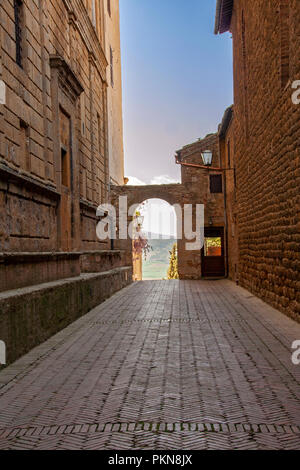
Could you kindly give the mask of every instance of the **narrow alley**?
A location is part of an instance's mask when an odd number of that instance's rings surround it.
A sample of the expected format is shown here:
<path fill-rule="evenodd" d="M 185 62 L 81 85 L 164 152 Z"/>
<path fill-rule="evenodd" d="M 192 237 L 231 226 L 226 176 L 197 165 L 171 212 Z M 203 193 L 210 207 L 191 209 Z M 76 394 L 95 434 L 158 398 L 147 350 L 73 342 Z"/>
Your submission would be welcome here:
<path fill-rule="evenodd" d="M 300 367 L 292 363 L 292 342 L 300 338 L 300 325 L 228 280 L 215 281 L 150 281 L 136 283 L 124 289 L 0 373 L 0 449 L 291 449 L 300 448 L 300 406 L 299 395 Z"/>

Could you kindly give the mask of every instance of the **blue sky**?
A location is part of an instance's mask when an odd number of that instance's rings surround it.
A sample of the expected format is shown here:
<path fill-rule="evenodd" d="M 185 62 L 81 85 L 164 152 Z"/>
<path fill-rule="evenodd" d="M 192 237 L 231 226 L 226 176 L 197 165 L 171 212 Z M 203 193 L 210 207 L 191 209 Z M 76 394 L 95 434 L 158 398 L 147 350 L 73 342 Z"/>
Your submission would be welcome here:
<path fill-rule="evenodd" d="M 215 132 L 226 108 L 233 103 L 232 88 L 232 41 L 229 34 L 218 36 L 213 35 L 216 0 L 120 0 L 121 41 L 122 53 L 124 137 L 125 157 L 125 175 L 137 178 L 146 184 L 180 180 L 180 169 L 174 162 L 175 151 L 185 145 L 194 141 L 210 132 Z"/>

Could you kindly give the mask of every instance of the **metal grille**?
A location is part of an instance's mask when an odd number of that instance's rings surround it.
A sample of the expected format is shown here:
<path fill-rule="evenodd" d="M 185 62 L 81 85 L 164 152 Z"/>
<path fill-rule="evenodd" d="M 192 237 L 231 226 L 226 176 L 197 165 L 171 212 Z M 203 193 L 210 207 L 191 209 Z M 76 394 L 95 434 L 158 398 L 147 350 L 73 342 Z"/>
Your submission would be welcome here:
<path fill-rule="evenodd" d="M 22 0 L 14 0 L 14 4 L 15 24 L 16 48 L 16 61 L 19 66 L 22 67 L 22 11 L 23 5 Z"/>

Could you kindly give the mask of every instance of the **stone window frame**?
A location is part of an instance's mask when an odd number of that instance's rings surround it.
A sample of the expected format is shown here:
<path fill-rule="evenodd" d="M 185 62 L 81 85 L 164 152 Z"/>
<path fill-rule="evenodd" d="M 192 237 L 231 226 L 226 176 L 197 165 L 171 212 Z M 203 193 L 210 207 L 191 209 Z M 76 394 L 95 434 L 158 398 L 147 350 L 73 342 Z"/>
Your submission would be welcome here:
<path fill-rule="evenodd" d="M 76 123 L 78 118 L 80 118 L 77 112 L 79 97 L 84 93 L 84 89 L 74 72 L 62 57 L 55 55 L 50 56 L 51 79 L 52 97 L 54 105 L 54 115 L 58 117 L 60 108 L 68 115 L 70 116 L 71 124 L 71 137 L 72 157 L 75 159 L 71 169 L 72 176 L 71 183 L 72 188 L 72 179 L 77 177 L 72 172 L 72 167 L 75 173 L 78 163 L 78 150 L 79 140 L 76 131 Z M 55 118 L 53 122 L 54 147 L 55 163 L 57 177 L 56 184 L 59 191 L 61 187 L 61 182 L 59 177 L 61 170 L 61 153 L 59 133 L 59 119 Z"/>

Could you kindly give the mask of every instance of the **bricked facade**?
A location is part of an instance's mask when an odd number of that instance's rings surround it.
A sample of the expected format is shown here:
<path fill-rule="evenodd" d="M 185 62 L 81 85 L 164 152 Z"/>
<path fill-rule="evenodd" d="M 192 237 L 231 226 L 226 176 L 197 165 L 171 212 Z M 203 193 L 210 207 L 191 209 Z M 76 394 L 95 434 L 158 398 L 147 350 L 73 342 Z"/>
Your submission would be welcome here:
<path fill-rule="evenodd" d="M 128 207 L 134 204 L 140 204 L 148 199 L 155 198 L 164 200 L 172 205 L 178 204 L 183 212 L 184 205 L 193 204 L 195 209 L 196 204 L 203 204 L 205 208 L 205 227 L 207 231 L 220 230 L 224 234 L 223 241 L 223 272 L 215 277 L 225 276 L 226 272 L 226 232 L 224 198 L 224 185 L 223 172 L 220 168 L 221 161 L 217 134 L 210 134 L 204 138 L 184 147 L 176 153 L 177 162 L 182 165 L 182 184 L 112 187 L 112 202 L 118 209 L 118 196 L 123 195 L 128 197 Z M 200 279 L 205 276 L 203 254 L 202 250 L 186 250 L 186 244 L 190 241 L 184 238 L 178 241 L 178 270 L 180 279 Z M 205 150 L 211 150 L 213 154 L 212 166 L 217 170 L 204 168 L 201 154 Z M 130 240 L 117 240 L 117 246 L 128 253 L 127 264 L 131 263 L 132 249 Z M 215 175 L 221 178 L 222 191 L 218 193 L 211 193 L 210 178 Z M 128 223 L 132 220 L 129 216 Z M 197 165 L 195 167 L 187 165 Z"/>
<path fill-rule="evenodd" d="M 102 201 L 107 199 L 108 177 L 107 122 L 107 92 L 106 73 L 107 61 L 104 51 L 103 12 L 98 1 L 94 12 L 92 1 L 76 1 L 22 2 L 22 69 L 16 62 L 16 45 L 14 1 L 5 0 L 1 5 L 1 78 L 6 84 L 6 106 L 1 107 L 0 125 L 1 133 L 0 161 L 1 167 L 1 251 L 68 251 L 99 248 L 95 233 L 95 207 Z"/>
<path fill-rule="evenodd" d="M 107 96 L 112 86 L 111 80 L 107 80 L 106 42 L 112 41 L 119 32 L 119 10 L 108 13 L 106 2 L 89 0 L 62 0 L 45 2 L 4 0 L 0 7 L 1 22 L 0 31 L 0 79 L 6 84 L 6 104 L 0 106 L 0 252 L 43 252 L 91 250 L 107 249 L 107 244 L 98 242 L 96 235 L 96 209 L 99 203 L 108 201 L 109 179 L 108 128 L 109 123 Z M 123 169 L 123 150 L 119 150 L 119 165 Z M 110 28 L 106 35 L 104 26 L 109 14 Z M 18 63 L 17 50 L 21 52 L 22 64 Z M 116 149 L 114 155 L 115 167 L 118 159 Z M 121 96 L 114 96 L 111 101 L 121 100 Z M 118 53 L 114 60 L 120 64 Z M 17 36 L 16 23 L 21 31 Z M 115 74 L 119 80 L 118 66 Z"/>
<path fill-rule="evenodd" d="M 300 4 L 298 0 L 274 0 L 270 2 L 263 0 L 248 1 L 244 0 L 230 2 L 221 0 L 218 4 L 216 27 L 216 32 L 227 31 L 229 22 L 233 38 L 234 66 L 234 120 L 232 133 L 234 142 L 232 151 L 236 167 L 236 213 L 239 253 L 239 282 L 245 287 L 285 313 L 299 319 L 300 307 L 300 256 L 299 252 L 300 240 L 299 198 L 300 175 L 299 168 L 300 155 L 299 151 L 300 133 L 300 106 L 292 103 L 292 83 L 300 78 Z"/>
<path fill-rule="evenodd" d="M 99 204 L 109 200 L 109 128 L 108 97 L 113 83 L 108 79 L 106 43 L 119 38 L 119 14 L 110 14 L 110 29 L 105 28 L 108 13 L 107 1 L 101 0 L 2 0 L 0 6 L 0 83 L 5 85 L 5 103 L 0 105 L 0 292 L 11 291 L 5 298 L 5 317 L 2 303 L 0 307 L 0 336 L 7 344 L 9 361 L 28 350 L 68 323 L 93 307 L 88 298 L 102 300 L 131 281 L 131 266 L 125 267 L 123 253 L 108 255 L 109 242 L 99 242 L 96 235 L 96 210 Z M 62 323 L 59 312 L 66 279 L 71 279 L 68 289 L 69 314 Z M 120 165 L 122 175 L 123 161 L 122 147 L 114 153 L 115 168 Z M 16 302 L 28 302 L 28 308 L 19 312 L 18 325 L 14 314 Z M 45 315 L 45 322 L 33 332 L 34 316 Z M 120 93 L 110 98 L 119 113 L 121 109 Z M 50 282 L 59 282 L 56 288 L 34 286 Z M 13 289 L 27 287 L 32 291 L 14 293 Z M 30 302 L 38 296 L 40 301 L 31 309 Z M 92 272 L 102 274 L 92 279 L 87 274 Z M 22 347 L 17 348 L 16 343 L 22 335 Z M 111 128 L 110 140 L 114 140 L 115 132 Z M 118 52 L 115 57 L 116 64 L 120 63 Z"/>
<path fill-rule="evenodd" d="M 109 62 L 108 73 L 108 94 L 107 98 L 108 104 L 108 139 L 109 161 L 109 173 L 112 184 L 124 185 L 124 160 L 123 137 L 122 93 L 121 58 L 120 29 L 119 24 L 119 1 L 108 0 L 104 0 L 105 22 L 105 38 L 106 56 Z"/>
<path fill-rule="evenodd" d="M 219 152 L 221 163 L 223 169 L 224 187 L 224 195 L 225 223 L 226 241 L 225 239 L 226 249 L 227 273 L 229 278 L 237 282 L 239 281 L 239 257 L 238 242 L 237 209 L 237 196 L 236 173 L 234 147 L 234 111 L 232 106 L 225 111 L 222 122 L 219 127 L 218 137 L 219 145 Z"/>

